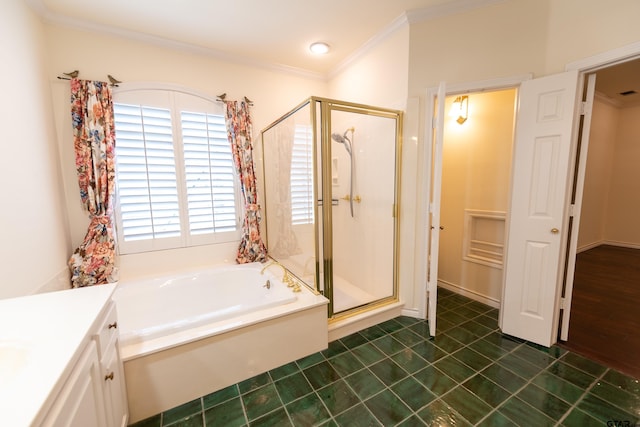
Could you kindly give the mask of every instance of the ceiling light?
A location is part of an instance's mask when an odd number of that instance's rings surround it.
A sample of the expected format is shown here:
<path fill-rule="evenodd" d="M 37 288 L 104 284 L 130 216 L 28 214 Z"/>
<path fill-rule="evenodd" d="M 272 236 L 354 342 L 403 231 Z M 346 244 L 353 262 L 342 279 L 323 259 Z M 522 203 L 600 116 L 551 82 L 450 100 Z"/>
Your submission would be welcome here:
<path fill-rule="evenodd" d="M 328 44 L 323 42 L 315 42 L 310 45 L 309 48 L 310 51 L 315 54 L 325 54 L 329 52 L 330 48 Z"/>

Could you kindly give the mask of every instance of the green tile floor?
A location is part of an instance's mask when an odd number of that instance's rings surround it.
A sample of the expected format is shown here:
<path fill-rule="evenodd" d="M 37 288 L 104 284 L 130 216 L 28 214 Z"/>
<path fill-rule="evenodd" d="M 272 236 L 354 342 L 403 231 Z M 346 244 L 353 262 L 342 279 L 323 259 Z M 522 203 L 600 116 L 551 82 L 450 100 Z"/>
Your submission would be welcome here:
<path fill-rule="evenodd" d="M 441 288 L 439 292 L 437 336 L 430 340 L 427 322 L 407 317 L 399 317 L 330 343 L 328 350 L 309 356 L 136 423 L 134 427 L 189 426 L 443 426 L 603 426 L 631 427 L 640 426 L 640 382 L 613 370 L 556 346 L 548 349 L 504 336 L 498 331 L 497 310 Z"/>

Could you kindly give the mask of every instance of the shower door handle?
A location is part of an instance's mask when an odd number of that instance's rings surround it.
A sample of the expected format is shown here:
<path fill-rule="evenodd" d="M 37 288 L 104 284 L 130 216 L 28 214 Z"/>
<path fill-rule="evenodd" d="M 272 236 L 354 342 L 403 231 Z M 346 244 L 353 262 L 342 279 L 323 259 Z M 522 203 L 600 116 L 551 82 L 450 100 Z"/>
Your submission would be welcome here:
<path fill-rule="evenodd" d="M 337 206 L 339 204 L 339 200 L 336 198 L 332 198 L 332 206 Z M 322 206 L 323 204 L 323 199 L 319 199 L 317 200 L 318 206 Z"/>

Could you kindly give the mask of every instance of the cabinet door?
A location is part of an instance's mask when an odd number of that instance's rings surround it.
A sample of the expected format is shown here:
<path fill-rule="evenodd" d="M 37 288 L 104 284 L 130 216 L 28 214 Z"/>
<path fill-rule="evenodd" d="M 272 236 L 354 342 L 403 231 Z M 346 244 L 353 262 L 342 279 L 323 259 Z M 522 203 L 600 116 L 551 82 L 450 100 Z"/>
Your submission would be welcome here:
<path fill-rule="evenodd" d="M 118 352 L 118 341 L 116 340 L 108 349 L 102 360 L 103 372 L 105 372 L 104 388 L 107 416 L 110 427 L 126 427 L 128 418 L 126 395 L 123 369 Z"/>
<path fill-rule="evenodd" d="M 61 427 L 106 427 L 106 421 L 104 407 L 104 401 L 102 389 L 102 371 L 99 361 L 95 343 L 90 341 L 63 388 L 42 426 Z"/>

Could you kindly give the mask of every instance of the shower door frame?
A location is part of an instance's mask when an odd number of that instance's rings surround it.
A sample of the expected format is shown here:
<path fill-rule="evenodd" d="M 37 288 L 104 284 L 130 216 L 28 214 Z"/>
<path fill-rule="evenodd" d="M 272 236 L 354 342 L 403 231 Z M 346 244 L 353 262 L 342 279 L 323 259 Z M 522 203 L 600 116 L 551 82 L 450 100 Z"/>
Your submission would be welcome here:
<path fill-rule="evenodd" d="M 312 131 L 313 175 L 315 253 L 315 282 L 312 290 L 323 294 L 329 299 L 328 310 L 329 321 L 342 320 L 380 306 L 399 301 L 399 270 L 400 206 L 402 161 L 403 111 L 321 97 L 311 96 L 262 130 L 262 146 L 264 162 L 264 133 L 305 107 L 310 106 L 310 120 Z M 394 195 L 391 215 L 394 220 L 393 228 L 392 295 L 334 314 L 333 291 L 333 220 L 332 203 L 323 203 L 332 199 L 331 128 L 331 115 L 332 111 L 337 111 L 381 117 L 395 120 L 394 169 Z M 316 215 L 321 201 L 322 215 L 322 237 L 320 233 L 318 219 Z M 322 259 L 323 287 L 320 286 L 320 259 Z M 265 194 L 264 201 L 264 217 L 268 216 L 267 199 Z M 263 164 L 263 180 L 266 189 L 265 168 Z M 316 179 L 320 167 L 321 180 Z M 318 160 L 319 147 L 321 156 Z"/>

